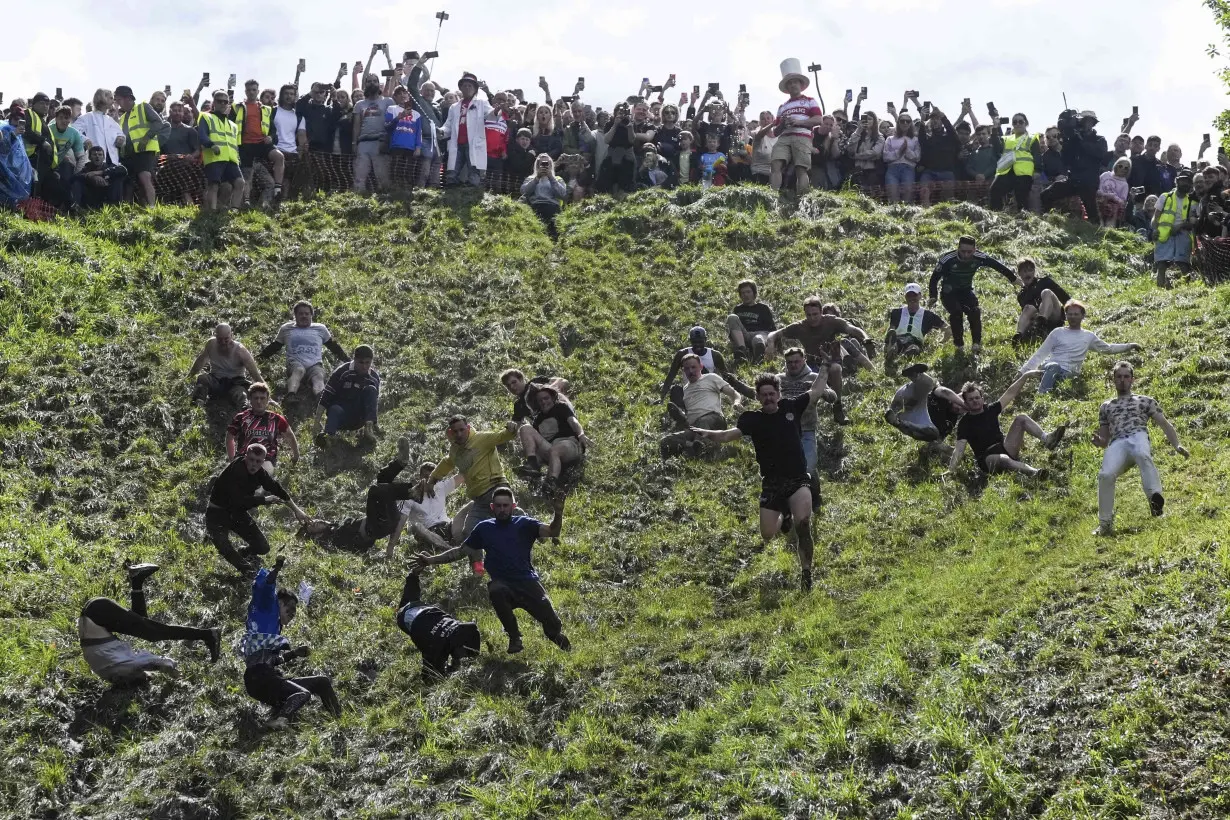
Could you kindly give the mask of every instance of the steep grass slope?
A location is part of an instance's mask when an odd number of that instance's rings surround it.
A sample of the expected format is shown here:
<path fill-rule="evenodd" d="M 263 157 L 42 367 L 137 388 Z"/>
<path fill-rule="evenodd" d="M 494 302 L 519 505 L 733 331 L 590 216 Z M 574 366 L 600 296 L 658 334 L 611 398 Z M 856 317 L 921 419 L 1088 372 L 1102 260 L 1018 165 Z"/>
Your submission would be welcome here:
<path fill-rule="evenodd" d="M 598 199 L 563 216 L 564 241 L 553 247 L 528 209 L 502 199 L 444 199 L 432 193 L 385 205 L 349 196 L 205 222 L 179 209 L 97 214 L 83 224 L 35 225 L 0 216 L 0 749 L 0 814 L 17 817 L 817 817 L 1224 817 L 1230 810 L 1230 729 L 1225 700 L 1227 548 L 1224 539 L 1230 298 L 1195 284 L 1162 293 L 1151 285 L 1137 240 L 1048 220 L 1008 218 L 965 205 L 886 209 L 860 197 L 813 194 L 788 214 L 762 189 L 642 193 L 622 205 Z M 290 557 L 286 581 L 311 580 L 317 591 L 289 634 L 315 651 L 302 668 L 332 673 L 348 710 L 337 722 L 309 708 L 287 732 L 266 734 L 235 655 L 210 668 L 198 648 L 170 647 L 186 674 L 139 691 L 113 691 L 89 674 L 76 645 L 74 619 L 90 595 L 124 596 L 118 564 L 127 556 L 164 565 L 151 584 L 152 612 L 172 622 L 221 622 L 237 637 L 249 591 L 202 539 L 203 487 L 223 463 L 220 432 L 187 398 L 186 370 L 215 322 L 227 318 L 250 348 L 265 343 L 297 297 L 311 297 L 344 345 L 374 343 L 384 378 L 383 438 L 373 450 L 309 451 L 287 483 L 317 515 L 351 515 L 398 433 L 412 436 L 416 459 L 441 456 L 443 419 L 462 410 L 481 427 L 501 422 L 510 404 L 495 378 L 506 365 L 567 375 L 596 452 L 570 505 L 561 546 L 542 545 L 536 558 L 576 649 L 566 656 L 528 627 L 526 653 L 510 658 L 482 588 L 457 565 L 430 574 L 430 597 L 480 624 L 491 651 L 445 683 L 423 685 L 408 641 L 391 620 L 406 562 L 333 553 L 297 541 L 278 510 L 260 513 L 276 550 Z M 1028 253 L 1092 307 L 1090 326 L 1113 340 L 1142 340 L 1138 389 L 1158 397 L 1194 454 L 1183 463 L 1154 435 L 1169 502 L 1164 519 L 1150 520 L 1134 472 L 1120 481 L 1119 539 L 1094 540 L 1097 404 L 1110 393 L 1102 358 L 1054 396 L 1020 401 L 1046 425 L 1071 421 L 1070 442 L 1053 455 L 1027 444 L 1027 458 L 1053 468 L 1049 482 L 945 473 L 881 421 L 899 376 L 878 370 L 853 379 L 848 429 L 821 423 L 825 505 L 817 527 L 824 570 L 812 595 L 797 592 L 795 561 L 779 542 L 762 549 L 755 532 L 756 477 L 750 446 L 719 462 L 660 462 L 658 389 L 667 360 L 691 324 L 704 323 L 718 339 L 736 280 L 753 274 L 781 316 L 798 317 L 802 298 L 817 291 L 877 334 L 903 283 L 923 277 L 963 231 L 1005 259 Z M 1008 284 L 988 274 L 980 282 L 989 345 L 978 362 L 934 358 L 949 385 L 976 376 L 1002 390 L 1021 360 L 1007 343 L 1016 306 Z"/>

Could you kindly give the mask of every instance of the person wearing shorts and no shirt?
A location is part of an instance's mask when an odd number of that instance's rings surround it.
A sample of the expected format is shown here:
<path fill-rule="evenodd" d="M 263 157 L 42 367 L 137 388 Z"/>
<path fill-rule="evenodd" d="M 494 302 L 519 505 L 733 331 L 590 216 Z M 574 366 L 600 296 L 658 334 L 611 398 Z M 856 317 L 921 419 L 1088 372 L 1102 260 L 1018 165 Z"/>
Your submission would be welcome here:
<path fill-rule="evenodd" d="M 323 362 L 323 351 L 326 347 L 341 361 L 348 361 L 350 357 L 346 352 L 333 338 L 326 325 L 314 321 L 314 308 L 310 302 L 302 299 L 292 307 L 293 321 L 284 323 L 279 329 L 274 341 L 259 351 L 257 357 L 263 359 L 285 347 L 287 360 L 286 396 L 296 395 L 305 377 L 317 399 L 325 389 L 326 377 Z"/>
<path fill-rule="evenodd" d="M 244 407 L 247 403 L 247 390 L 250 383 L 245 377 L 245 372 L 256 382 L 264 382 L 258 366 L 246 347 L 234 339 L 232 328 L 226 323 L 219 323 L 215 328 L 214 336 L 208 341 L 190 369 L 187 378 L 196 382 L 192 399 L 200 404 L 227 395 L 235 406 Z M 200 372 L 208 362 L 209 372 Z"/>
<path fill-rule="evenodd" d="M 1055 449 L 1066 431 L 1066 425 L 1061 425 L 1048 435 L 1028 414 L 1018 414 L 1014 419 L 1006 436 L 1001 430 L 999 416 L 1014 401 L 1029 378 L 1041 375 L 1042 371 L 1033 369 L 1023 374 L 1011 384 L 995 403 L 986 404 L 981 386 L 974 382 L 967 382 L 959 392 L 968 411 L 957 424 L 956 433 L 957 440 L 949 464 L 950 471 L 955 471 L 968 445 L 973 449 L 977 466 L 981 472 L 988 474 L 1007 470 L 1034 477 L 1045 477 L 1045 472 L 1019 460 L 1024 437 L 1027 433 L 1043 442 L 1048 449 Z"/>
<path fill-rule="evenodd" d="M 802 443 L 801 421 L 809 405 L 823 397 L 827 401 L 835 401 L 835 393 L 818 377 L 807 392 L 793 399 L 782 399 L 779 378 L 773 374 L 761 374 L 754 382 L 761 409 L 742 413 L 735 428 L 719 431 L 692 428 L 695 435 L 717 442 L 735 441 L 747 435 L 753 442 L 762 478 L 762 490 L 759 503 L 761 538 L 767 543 L 792 520 L 798 539 L 798 555 L 801 566 L 801 587 L 808 592 L 812 585 L 813 540 L 810 523 L 812 512 L 812 490 Z"/>
<path fill-rule="evenodd" d="M 774 123 L 761 129 L 759 135 L 763 136 L 774 135 L 778 137 L 771 154 L 772 166 L 769 185 L 775 190 L 780 190 L 787 165 L 792 165 L 798 170 L 795 175 L 796 191 L 799 195 L 806 193 L 810 185 L 809 172 L 812 162 L 812 152 L 813 128 L 823 125 L 823 113 L 816 100 L 801 93 L 809 87 L 810 80 L 801 70 L 800 60 L 791 57 L 781 63 L 782 79 L 779 84 L 779 90 L 790 95 L 789 99 L 780 106 Z"/>
<path fill-rule="evenodd" d="M 911 380 L 897 390 L 890 408 L 885 413 L 885 421 L 911 438 L 928 443 L 933 448 L 951 456 L 951 448 L 942 443 L 956 426 L 960 416 L 966 409 L 963 399 L 951 389 L 938 385 L 934 378 L 926 374 L 928 367 L 922 363 L 916 363 L 904 369 L 902 374 Z"/>

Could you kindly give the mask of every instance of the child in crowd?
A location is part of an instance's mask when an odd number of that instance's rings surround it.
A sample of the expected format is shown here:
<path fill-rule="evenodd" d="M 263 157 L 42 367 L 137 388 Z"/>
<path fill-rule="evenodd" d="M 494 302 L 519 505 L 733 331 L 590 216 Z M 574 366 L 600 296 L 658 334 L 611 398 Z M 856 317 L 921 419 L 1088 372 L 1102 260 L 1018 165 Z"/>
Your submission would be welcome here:
<path fill-rule="evenodd" d="M 698 181 L 699 177 L 698 162 L 698 154 L 694 146 L 694 134 L 688 130 L 683 130 L 679 136 L 679 150 L 672 163 L 673 177 L 673 186 L 684 185 Z"/>
<path fill-rule="evenodd" d="M 532 134 L 529 128 L 522 127 L 517 131 L 516 138 L 508 147 L 505 162 L 505 170 L 509 178 L 515 180 L 522 180 L 534 173 L 534 164 L 536 156 L 532 149 Z"/>
<path fill-rule="evenodd" d="M 652 187 L 661 187 L 667 183 L 669 176 L 660 166 L 660 160 L 658 154 L 650 148 L 643 155 L 637 179 L 637 190 Z"/>
<path fill-rule="evenodd" d="M 727 160 L 726 155 L 718 150 L 719 144 L 719 135 L 711 130 L 706 134 L 705 143 L 705 152 L 701 154 L 698 160 L 699 169 L 703 188 L 726 185 L 727 177 Z"/>

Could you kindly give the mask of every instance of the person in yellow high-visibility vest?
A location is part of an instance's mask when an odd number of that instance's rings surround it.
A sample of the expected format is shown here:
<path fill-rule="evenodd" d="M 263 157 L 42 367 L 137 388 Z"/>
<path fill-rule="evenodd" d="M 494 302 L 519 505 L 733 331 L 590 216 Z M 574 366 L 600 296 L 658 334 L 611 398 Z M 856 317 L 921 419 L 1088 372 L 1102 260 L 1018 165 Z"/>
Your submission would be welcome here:
<path fill-rule="evenodd" d="M 198 119 L 198 129 L 201 145 L 201 154 L 206 183 L 201 205 L 202 212 L 212 211 L 218 208 L 219 188 L 230 185 L 230 194 L 223 196 L 223 202 L 234 210 L 242 206 L 244 191 L 243 177 L 239 163 L 239 128 L 229 117 L 230 100 L 226 91 L 219 89 L 214 92 L 210 111 L 202 111 Z"/>
<path fill-rule="evenodd" d="M 145 204 L 151 207 L 156 202 L 153 178 L 157 170 L 160 151 L 159 138 L 170 128 L 149 103 L 137 101 L 130 87 L 121 85 L 115 89 L 114 98 L 120 113 L 119 123 L 125 139 L 121 152 L 121 162 L 128 170 L 129 176 Z"/>
<path fill-rule="evenodd" d="M 1171 266 L 1178 266 L 1183 273 L 1190 272 L 1191 234 L 1194 223 L 1191 212 L 1197 200 L 1193 195 L 1193 175 L 1189 169 L 1181 169 L 1176 176 L 1175 189 L 1162 195 L 1158 198 L 1151 226 L 1155 239 L 1155 249 L 1154 256 L 1157 284 L 1162 287 L 1171 287 L 1166 273 Z"/>
<path fill-rule="evenodd" d="M 1041 166 L 1041 149 L 1038 136 L 1028 132 L 1028 119 L 1023 113 L 1016 113 L 1011 120 L 1013 133 L 1003 139 L 1003 150 L 996 176 L 990 190 L 990 207 L 994 210 L 1003 210 L 1005 194 L 1012 193 L 1018 209 L 1023 210 L 1028 207 L 1029 195 L 1033 184 L 1035 170 Z M 991 127 L 999 128 L 994 122 Z"/>
<path fill-rule="evenodd" d="M 46 198 L 54 198 L 59 182 L 56 173 L 58 162 L 48 116 L 50 100 L 47 94 L 40 92 L 32 96 L 26 111 L 26 127 L 23 135 L 27 156 L 37 178 L 37 184 L 33 190 Z"/>

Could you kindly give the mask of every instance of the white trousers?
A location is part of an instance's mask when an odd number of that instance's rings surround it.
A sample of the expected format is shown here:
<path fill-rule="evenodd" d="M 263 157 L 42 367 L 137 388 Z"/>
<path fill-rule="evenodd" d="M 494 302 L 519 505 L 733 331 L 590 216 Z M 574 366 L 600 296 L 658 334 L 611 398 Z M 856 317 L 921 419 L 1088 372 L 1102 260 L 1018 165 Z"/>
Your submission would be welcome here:
<path fill-rule="evenodd" d="M 1142 429 L 1128 437 L 1115 440 L 1107 447 L 1098 477 L 1099 520 L 1103 525 L 1113 524 L 1115 488 L 1116 479 L 1134 464 L 1139 468 L 1142 485 L 1146 498 L 1161 491 L 1162 487 L 1159 474 L 1153 460 L 1148 432 Z"/>

